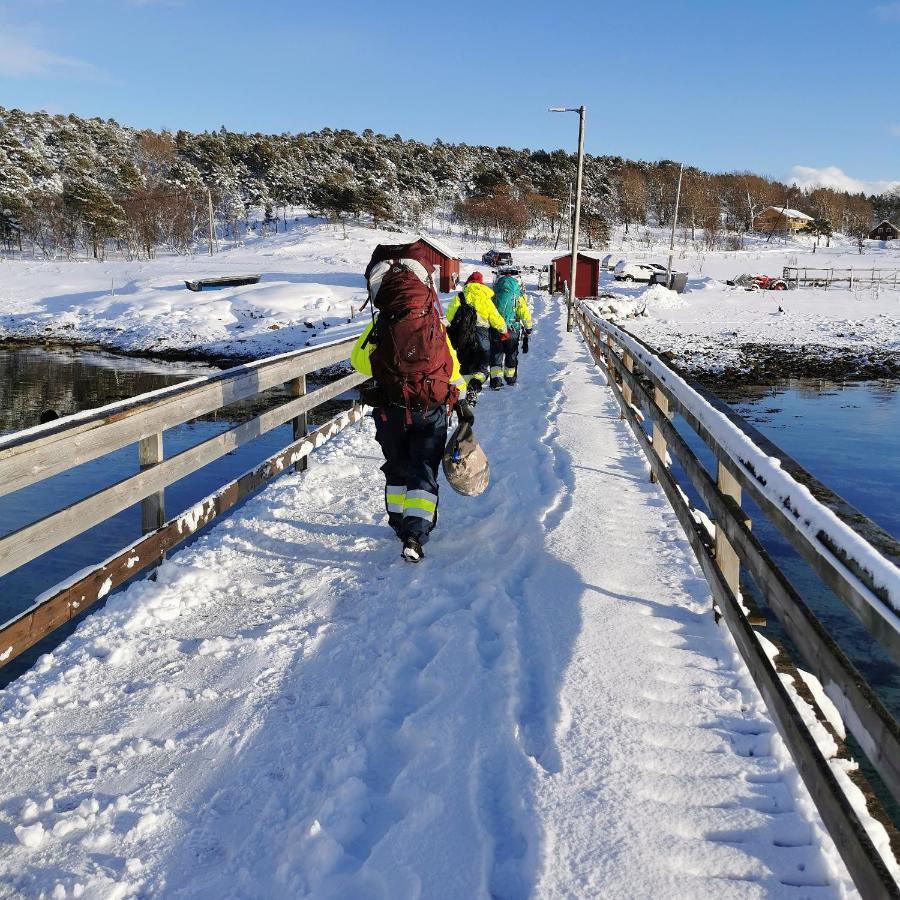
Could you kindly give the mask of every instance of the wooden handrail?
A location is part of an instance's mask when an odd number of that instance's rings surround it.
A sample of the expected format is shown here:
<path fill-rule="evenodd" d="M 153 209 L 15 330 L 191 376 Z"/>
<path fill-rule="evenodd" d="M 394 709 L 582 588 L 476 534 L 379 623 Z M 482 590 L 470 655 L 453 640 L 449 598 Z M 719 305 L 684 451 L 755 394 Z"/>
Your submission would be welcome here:
<path fill-rule="evenodd" d="M 900 800 L 900 726 L 754 536 L 733 484 L 739 482 L 756 495 L 762 487 L 704 423 L 702 415 L 682 401 L 686 394 L 672 390 L 677 377 L 648 346 L 624 330 L 598 317 L 582 302 L 576 308 L 576 320 L 595 361 L 606 370 L 610 387 L 650 463 L 652 479 L 660 483 L 682 525 L 710 585 L 712 594 L 825 822 L 857 886 L 864 897 L 900 897 L 898 887 L 773 665 L 750 625 L 740 602 L 738 564 L 744 565 L 810 669 L 836 705 L 848 730 L 853 734 L 893 795 Z M 897 541 L 809 476 L 838 517 L 865 539 L 871 533 L 892 558 Z M 715 520 L 715 539 L 712 543 L 666 461 L 671 450 Z M 714 480 L 669 419 L 676 410 L 714 451 L 719 475 Z M 766 453 L 789 465 L 792 476 L 805 470 L 763 438 Z M 857 579 L 850 566 L 841 561 L 826 568 L 835 578 Z M 777 526 L 776 515 L 787 520 L 791 517 L 770 501 L 759 507 Z M 639 406 L 648 410 L 653 429 L 652 438 L 645 430 Z M 700 397 L 722 413 L 724 404 L 704 392 Z M 747 424 L 729 409 L 728 421 L 739 427 Z M 747 425 L 743 434 L 763 437 Z M 817 552 L 834 555 L 822 542 Z M 887 629 L 890 618 L 876 620 Z M 857 581 L 858 589 L 873 593 Z"/>
<path fill-rule="evenodd" d="M 746 521 L 747 515 L 732 498 L 724 494 L 672 423 L 655 409 L 645 388 L 616 358 L 611 361 L 623 380 L 623 396 L 626 383 L 631 393 L 642 397 L 656 426 L 664 437 L 668 448 L 676 457 L 715 521 L 717 533 L 722 531 L 757 584 L 765 584 L 765 595 L 786 633 L 797 646 L 806 661 L 807 666 L 823 685 L 829 685 L 829 694 L 845 721 L 893 795 L 900 801 L 900 726 L 873 692 L 860 673 L 822 625 L 794 587 L 755 537 Z"/>
<path fill-rule="evenodd" d="M 189 538 L 195 531 L 233 506 L 239 499 L 291 466 L 300 471 L 312 449 L 363 415 L 359 405 L 306 435 L 306 413 L 364 382 L 366 377 L 354 372 L 306 393 L 306 374 L 347 361 L 356 338 L 347 338 L 322 346 L 291 352 L 237 367 L 0 438 L 0 496 L 41 481 L 66 470 L 134 443 L 138 446 L 140 471 L 0 538 L 0 577 L 140 501 L 142 508 L 142 526 L 145 536 L 124 550 L 48 590 L 24 612 L 0 627 L 0 667 L 125 582 L 158 563 L 165 552 Z M 165 521 L 163 488 L 272 429 L 290 421 L 294 438 L 283 450 L 193 507 L 191 512 Z M 162 449 L 162 431 L 280 385 L 288 385 L 291 398 L 240 424 L 165 459 Z"/>
<path fill-rule="evenodd" d="M 352 337 L 320 346 L 278 355 L 172 386 L 12 434 L 0 437 L 0 496 L 7 494 L 158 433 L 328 366 L 346 361 L 356 338 Z"/>
<path fill-rule="evenodd" d="M 282 404 L 158 463 L 45 517 L 0 538 L 0 576 L 4 575 L 127 508 L 139 501 L 265 433 L 354 387 L 366 380 L 366 376 L 354 373 L 296 399 Z"/>
<path fill-rule="evenodd" d="M 677 412 L 705 442 L 717 459 L 750 494 L 774 525 L 894 658 L 900 664 L 900 617 L 888 590 L 900 584 L 900 542 L 809 473 L 799 464 L 719 399 L 694 382 L 672 371 L 643 341 L 619 327 L 596 317 L 589 310 L 585 313 L 602 334 L 618 344 L 640 364 L 641 373 L 666 394 L 672 412 Z M 754 470 L 752 461 L 742 458 L 731 449 L 723 446 L 703 419 L 704 412 L 683 402 L 675 388 L 679 383 L 698 396 L 703 404 L 730 423 L 762 457 L 775 460 L 781 472 L 792 480 L 792 494 L 775 501 L 765 489 L 762 474 Z M 859 559 L 837 546 L 827 532 L 810 528 L 795 507 L 802 503 L 832 515 L 855 535 Z"/>

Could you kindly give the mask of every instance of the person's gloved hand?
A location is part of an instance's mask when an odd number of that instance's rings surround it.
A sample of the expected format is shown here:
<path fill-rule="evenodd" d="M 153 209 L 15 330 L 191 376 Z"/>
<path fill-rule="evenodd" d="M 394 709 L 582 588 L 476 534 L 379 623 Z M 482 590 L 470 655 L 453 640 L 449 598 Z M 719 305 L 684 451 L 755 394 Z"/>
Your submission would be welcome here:
<path fill-rule="evenodd" d="M 510 335 L 509 334 L 509 330 L 505 331 L 499 335 L 499 340 L 503 342 L 504 342 L 509 339 Z"/>
<path fill-rule="evenodd" d="M 522 351 L 525 355 L 529 352 L 529 340 L 530 330 L 526 330 L 524 333 L 522 343 Z"/>
<path fill-rule="evenodd" d="M 471 425 L 473 425 L 475 420 L 474 412 L 466 399 L 462 398 L 457 401 L 456 411 L 460 422 L 467 422 Z"/>

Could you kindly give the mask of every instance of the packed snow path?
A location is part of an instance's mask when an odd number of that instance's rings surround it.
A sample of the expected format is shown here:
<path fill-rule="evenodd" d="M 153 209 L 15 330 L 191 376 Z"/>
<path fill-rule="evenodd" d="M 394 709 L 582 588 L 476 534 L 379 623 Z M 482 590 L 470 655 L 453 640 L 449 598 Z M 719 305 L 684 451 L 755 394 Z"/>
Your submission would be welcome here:
<path fill-rule="evenodd" d="M 405 565 L 384 520 L 379 453 L 370 420 L 318 451 L 308 473 L 283 477 L 234 515 L 85 621 L 73 637 L 0 695 L 0 896 L 105 897 L 578 898 L 837 898 L 849 883 L 725 631 L 713 622 L 708 589 L 675 520 L 578 336 L 566 334 L 559 309 L 537 298 L 537 328 L 517 386 L 482 397 L 475 426 L 492 462 L 492 486 L 477 500 L 442 493 L 441 520 L 422 565 Z"/>

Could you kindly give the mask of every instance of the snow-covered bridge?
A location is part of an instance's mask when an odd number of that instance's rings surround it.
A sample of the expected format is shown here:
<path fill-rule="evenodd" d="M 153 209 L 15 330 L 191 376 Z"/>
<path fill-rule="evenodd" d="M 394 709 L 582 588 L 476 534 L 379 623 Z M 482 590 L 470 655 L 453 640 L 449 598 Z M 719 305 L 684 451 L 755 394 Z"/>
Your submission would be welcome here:
<path fill-rule="evenodd" d="M 286 474 L 157 569 L 155 580 L 137 581 L 84 621 L 75 634 L 0 695 L 0 896 L 371 897 L 742 897 L 831 898 L 856 890 L 727 629 L 714 621 L 710 588 L 661 487 L 648 481 L 648 467 L 602 372 L 580 335 L 568 333 L 557 302 L 535 299 L 538 329 L 518 387 L 483 398 L 475 427 L 492 463 L 492 487 L 476 500 L 442 494 L 441 521 L 422 566 L 404 565 L 383 519 L 381 459 L 368 418 L 321 444 L 306 472 Z M 197 510 L 195 528 L 213 508 Z"/>

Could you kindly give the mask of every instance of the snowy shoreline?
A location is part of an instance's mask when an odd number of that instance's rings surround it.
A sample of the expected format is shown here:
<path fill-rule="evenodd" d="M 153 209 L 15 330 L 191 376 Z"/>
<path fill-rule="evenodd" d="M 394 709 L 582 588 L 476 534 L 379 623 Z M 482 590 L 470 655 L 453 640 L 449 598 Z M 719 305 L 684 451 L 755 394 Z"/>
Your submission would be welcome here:
<path fill-rule="evenodd" d="M 784 292 L 744 291 L 711 278 L 691 279 L 686 293 L 679 295 L 660 286 L 632 288 L 604 278 L 601 298 L 590 303 L 597 313 L 626 329 L 668 358 L 674 368 L 713 387 L 753 382 L 767 384 L 788 378 L 823 378 L 835 381 L 851 381 L 900 378 L 900 291 L 853 293 L 848 291 L 796 290 Z"/>
<path fill-rule="evenodd" d="M 43 339 L 27 336 L 5 335 L 0 338 L 0 350 L 39 349 L 50 351 L 68 351 L 102 353 L 124 358 L 169 364 L 190 363 L 225 369 L 255 361 L 261 357 L 252 354 L 242 355 L 225 355 L 205 351 L 201 348 L 168 348 L 157 350 L 125 349 L 114 343 L 107 343 L 88 340 L 66 339 L 54 336 Z"/>
<path fill-rule="evenodd" d="M 769 385 L 793 378 L 820 379 L 837 382 L 849 381 L 900 380 L 900 352 L 873 346 L 864 349 L 836 348 L 823 345 L 803 345 L 747 343 L 725 350 L 719 358 L 703 350 L 690 348 L 674 354 L 672 367 L 708 386 L 732 388 L 749 383 Z M 668 347 L 656 347 L 664 353 Z M 630 323 L 626 321 L 623 325 L 626 329 Z"/>

